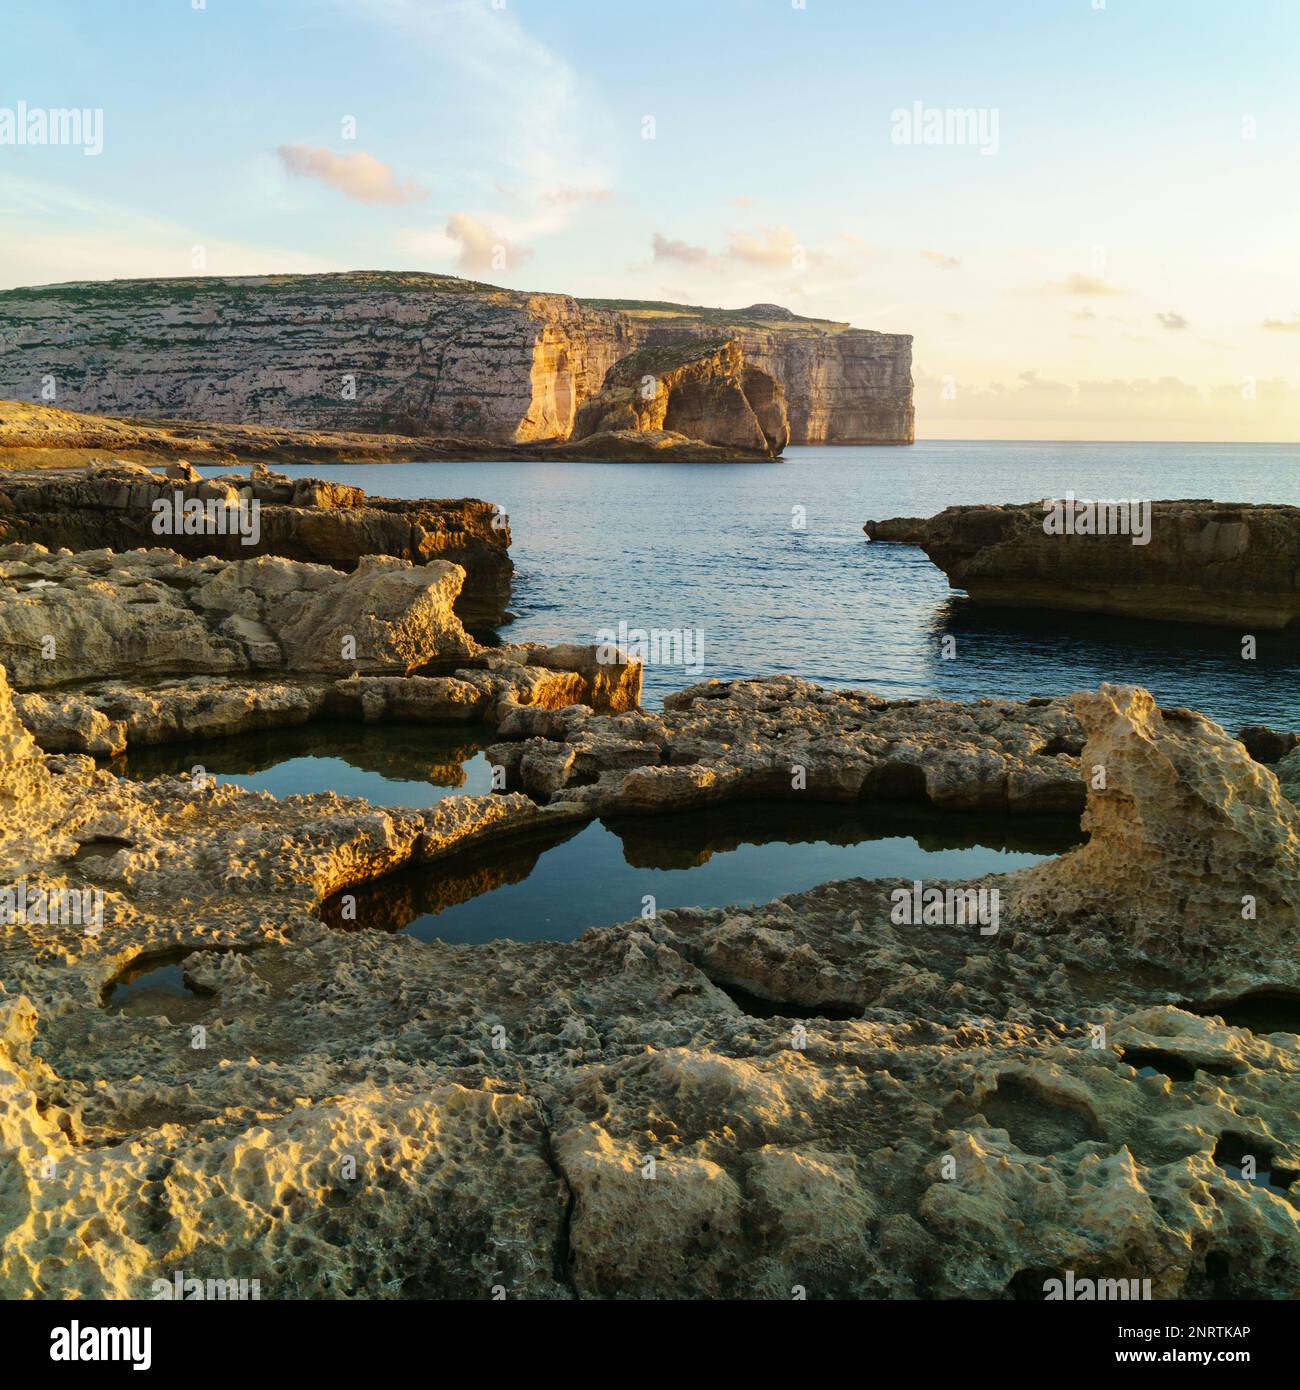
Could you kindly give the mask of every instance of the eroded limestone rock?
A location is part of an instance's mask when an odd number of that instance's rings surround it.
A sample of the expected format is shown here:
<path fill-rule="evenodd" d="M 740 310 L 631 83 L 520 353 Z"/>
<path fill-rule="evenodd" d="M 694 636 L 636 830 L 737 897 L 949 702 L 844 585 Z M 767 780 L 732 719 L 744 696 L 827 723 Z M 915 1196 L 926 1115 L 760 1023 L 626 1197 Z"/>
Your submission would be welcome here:
<path fill-rule="evenodd" d="M 867 522 L 864 529 L 871 540 L 914 543 L 977 603 L 999 606 L 1044 608 L 1227 626 L 1283 628 L 1300 616 L 1300 597 L 1291 578 L 1300 564 L 1300 508 L 1282 505 L 1181 501 L 1150 501 L 1149 541 L 1136 545 L 1131 533 L 1058 535 L 1044 532 L 1044 503 L 953 506 L 928 519 L 906 518 Z"/>
<path fill-rule="evenodd" d="M 1043 813 L 1076 811 L 1084 804 L 1077 757 L 1083 734 L 1073 714 L 1059 700 L 1001 701 L 888 700 L 862 691 L 829 691 L 792 677 L 699 684 L 667 697 L 663 715 L 639 712 L 594 720 L 576 711 L 513 710 L 499 727 L 517 743 L 494 746 L 489 753 L 532 795 L 577 800 L 600 814 L 667 810 L 734 799 L 913 800 L 951 809 Z"/>
<path fill-rule="evenodd" d="M 460 565 L 467 577 L 455 603 L 458 616 L 475 628 L 499 624 L 509 598 L 512 572 L 508 521 L 496 506 L 480 500 L 399 500 L 368 496 L 361 488 L 310 478 L 294 479 L 262 469 L 251 476 L 231 475 L 203 480 L 186 462 L 161 472 L 130 461 L 110 460 L 67 473 L 6 473 L 0 483 L 0 543 L 32 543 L 75 551 L 164 547 L 192 559 L 213 556 L 231 561 L 269 554 L 351 572 L 368 556 L 390 556 L 419 565 L 438 560 Z M 226 508 L 218 529 L 185 530 L 184 508 L 198 503 L 209 509 Z"/>
<path fill-rule="evenodd" d="M 1015 894 L 1019 909 L 1045 921 L 1091 918 L 1130 933 L 1137 948 L 1158 963 L 1174 953 L 1216 969 L 1233 960 L 1241 971 L 1267 971 L 1293 958 L 1300 919 L 1300 812 L 1283 794 L 1276 775 L 1248 756 L 1245 748 L 1207 717 L 1189 710 L 1160 710 L 1147 691 L 1108 684 L 1070 700 L 1089 737 L 1082 754 L 1083 772 L 1092 787 L 1083 821 L 1089 842 L 1059 859 L 1017 876 Z"/>
<path fill-rule="evenodd" d="M 736 339 L 686 340 L 677 343 L 639 349 L 619 361 L 607 372 L 601 391 L 579 407 L 572 434 L 572 441 L 618 432 L 657 434 L 667 432 L 710 445 L 770 456 L 780 455 L 790 435 L 783 390 L 769 375 L 746 361 L 740 344 Z"/>
<path fill-rule="evenodd" d="M 314 719 L 353 720 L 363 723 L 441 723 L 482 722 L 497 727 L 521 706 L 586 713 L 637 709 L 643 669 L 637 661 L 599 662 L 597 646 L 520 644 L 478 651 L 450 675 L 353 675 L 340 680 L 299 676 L 291 680 L 272 678 L 193 677 L 140 684 L 122 681 L 99 682 L 68 690 L 20 693 L 14 699 L 22 720 L 44 750 L 115 756 L 128 748 L 219 737 L 251 731 L 297 726 Z"/>
<path fill-rule="evenodd" d="M 1036 1297 L 1051 1275 L 1150 1279 L 1154 1297 L 1291 1296 L 1300 1279 L 1294 1116 L 1300 1105 L 1300 1034 L 1242 1028 L 1188 1009 L 1242 978 L 1252 924 L 1221 919 L 1222 957 L 1203 958 L 1196 927 L 1165 927 L 1159 962 L 1131 923 L 1146 902 L 1163 922 L 1174 886 L 1149 873 L 1126 884 L 1130 900 L 1089 897 L 1085 913 L 1040 911 L 1033 890 L 1056 874 L 1083 901 L 1084 852 L 999 881 L 1008 903 L 998 932 L 893 922 L 890 881 L 834 883 L 756 907 L 689 910 L 592 930 L 574 942 L 497 940 L 478 947 L 330 927 L 314 919 L 325 894 L 419 860 L 451 873 L 457 846 L 591 814 L 571 801 L 540 808 L 521 796 L 449 798 L 431 812 L 387 812 L 331 795 L 284 799 L 173 778 L 124 783 L 75 756 L 40 757 L 12 720 L 0 687 L 0 750 L 24 779 L 42 764 L 43 873 L 102 888 L 109 902 L 100 934 L 60 925 L 0 925 L 0 1292 L 7 1296 L 148 1296 L 156 1278 L 258 1278 L 262 1296 L 483 1297 L 767 1297 Z M 1184 866 L 1285 845 L 1293 823 L 1263 770 L 1214 726 L 1155 712 L 1147 697 L 1105 690 L 1078 702 L 1091 747 L 1107 749 L 1126 810 L 1091 806 L 1101 840 L 1121 831 L 1141 855 L 1186 811 Z M 177 958 L 198 991 L 176 1007 L 115 997 L 123 971 Z M 1269 981 L 1300 996 L 1300 975 L 1292 952 L 1271 962 Z M 558 731 L 583 719 L 563 708 L 530 714 Z M 1228 1166 L 1256 1153 L 1267 1184 Z M 1213 895 L 1188 898 L 1187 919 L 1219 902 Z M 1096 861 L 1105 886 L 1115 858 L 1103 848 Z M 995 726 L 1015 716 L 974 705 Z"/>
<path fill-rule="evenodd" d="M 183 559 L 170 550 L 61 552 L 53 555 L 38 545 L 0 547 L 0 648 L 15 684 L 33 690 L 87 680 L 256 671 L 310 673 L 409 672 L 437 658 L 469 656 L 478 650 L 453 610 L 464 575 L 459 567 L 439 560 L 419 566 L 384 556 L 365 557 L 351 573 L 270 556 L 235 561 Z"/>

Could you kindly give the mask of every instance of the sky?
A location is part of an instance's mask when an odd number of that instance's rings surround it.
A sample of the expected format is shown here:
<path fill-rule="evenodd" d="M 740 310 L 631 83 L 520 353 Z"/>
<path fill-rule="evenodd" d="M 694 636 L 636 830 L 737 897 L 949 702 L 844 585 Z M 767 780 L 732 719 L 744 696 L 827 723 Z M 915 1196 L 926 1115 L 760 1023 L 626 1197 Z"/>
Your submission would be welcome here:
<path fill-rule="evenodd" d="M 1300 86 L 1300 4 L 1289 0 L 663 0 L 201 0 L 6 0 L 0 18 L 0 287 L 122 277 L 404 268 L 459 274 L 516 288 L 735 307 L 766 301 L 859 327 L 913 334 L 918 438 L 1300 440 Z M 18 143 L 19 114 L 73 108 L 93 113 L 61 143 Z"/>

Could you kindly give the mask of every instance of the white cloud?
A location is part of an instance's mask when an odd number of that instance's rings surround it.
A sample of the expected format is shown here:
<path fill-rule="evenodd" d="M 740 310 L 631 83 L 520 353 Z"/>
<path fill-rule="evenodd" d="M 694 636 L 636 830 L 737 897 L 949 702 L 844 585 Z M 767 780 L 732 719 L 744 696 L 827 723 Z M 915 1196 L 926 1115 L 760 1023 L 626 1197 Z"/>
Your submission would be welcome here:
<path fill-rule="evenodd" d="M 1127 289 L 1114 285 L 1102 277 L 1080 273 L 1073 273 L 1059 280 L 1038 287 L 1030 293 L 1042 295 L 1062 295 L 1080 297 L 1124 296 L 1131 292 Z"/>
<path fill-rule="evenodd" d="M 322 148 L 299 144 L 279 146 L 277 152 L 283 168 L 292 176 L 318 180 L 355 201 L 367 204 L 402 205 L 428 198 L 428 192 L 411 181 L 401 181 L 393 168 L 364 151 L 340 155 Z"/>
<path fill-rule="evenodd" d="M 806 265 L 824 263 L 828 258 L 822 253 L 811 250 L 804 245 L 790 228 L 783 226 L 767 226 L 754 233 L 743 231 L 730 232 L 726 255 L 730 258 L 755 265 L 774 268 L 801 269 Z"/>
<path fill-rule="evenodd" d="M 466 213 L 458 212 L 450 215 L 446 230 L 447 238 L 459 247 L 457 268 L 466 272 L 507 271 L 533 254 L 530 248 L 511 243 L 493 228 Z"/>

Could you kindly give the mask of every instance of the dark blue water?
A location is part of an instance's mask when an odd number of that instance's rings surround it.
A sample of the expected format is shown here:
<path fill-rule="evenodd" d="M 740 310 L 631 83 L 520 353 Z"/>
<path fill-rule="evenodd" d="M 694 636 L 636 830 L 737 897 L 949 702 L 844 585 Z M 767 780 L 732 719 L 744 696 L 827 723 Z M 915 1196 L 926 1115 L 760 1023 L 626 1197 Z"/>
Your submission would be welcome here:
<path fill-rule="evenodd" d="M 1144 684 L 1165 704 L 1199 707 L 1232 729 L 1250 721 L 1300 728 L 1300 635 L 1258 632 L 1258 659 L 1243 661 L 1239 631 L 1228 629 L 974 608 L 916 548 L 868 544 L 861 528 L 868 518 L 930 514 L 959 503 L 1032 501 L 1070 491 L 1081 497 L 1202 498 L 1300 503 L 1300 447 L 1283 445 L 961 443 L 932 441 L 907 448 L 794 448 L 777 464 L 442 463 L 288 467 L 286 473 L 350 481 L 375 494 L 402 497 L 482 497 L 508 508 L 518 575 L 512 607 L 519 620 L 501 631 L 506 640 L 595 641 L 601 628 L 698 629 L 703 637 L 703 671 L 698 676 L 670 663 L 646 670 L 647 705 L 697 679 L 792 673 L 833 686 L 866 687 L 890 696 L 1007 697 L 1059 694 L 1114 679 Z M 956 659 L 941 659 L 941 637 L 956 635 Z M 794 526 L 795 508 L 803 508 L 804 529 Z"/>

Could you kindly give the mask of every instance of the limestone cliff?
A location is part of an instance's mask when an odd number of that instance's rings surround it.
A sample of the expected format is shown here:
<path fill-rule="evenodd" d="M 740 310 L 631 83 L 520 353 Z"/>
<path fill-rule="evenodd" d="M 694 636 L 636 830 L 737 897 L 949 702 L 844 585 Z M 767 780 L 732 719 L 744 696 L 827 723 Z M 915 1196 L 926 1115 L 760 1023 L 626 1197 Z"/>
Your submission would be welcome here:
<path fill-rule="evenodd" d="M 747 363 L 736 339 L 702 340 L 689 339 L 662 346 L 641 348 L 618 361 L 607 374 L 601 391 L 581 404 L 571 436 L 575 441 L 608 431 L 671 432 L 709 444 L 774 456 L 779 455 L 790 439 L 784 392 L 769 374 Z"/>
<path fill-rule="evenodd" d="M 440 275 L 362 272 L 331 275 L 122 281 L 60 285 L 0 292 L 0 397 L 118 415 L 484 438 L 508 444 L 569 437 L 581 402 L 599 390 L 609 369 L 630 351 L 685 337 L 736 338 L 750 365 L 771 375 L 787 394 L 793 443 L 899 443 L 912 441 L 911 338 L 798 317 L 771 304 L 731 311 L 629 301 L 583 301 L 561 294 L 529 294 Z"/>

